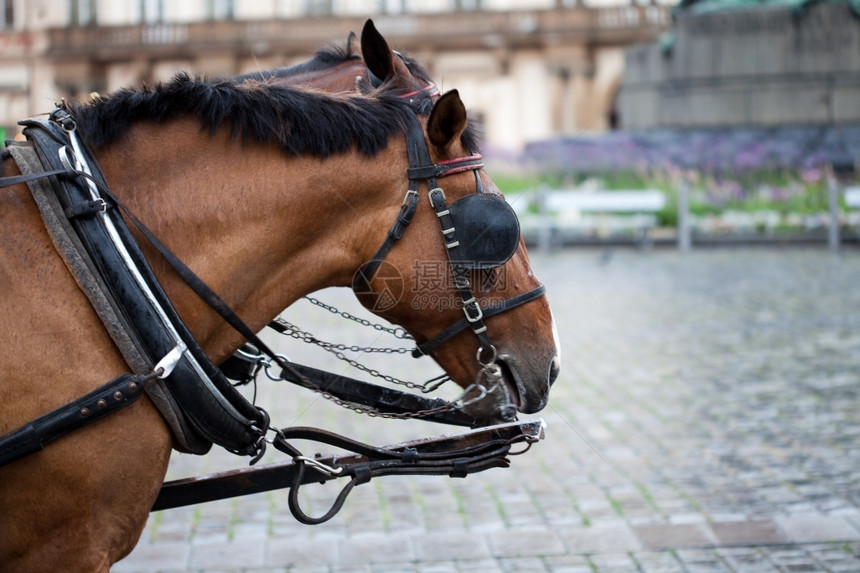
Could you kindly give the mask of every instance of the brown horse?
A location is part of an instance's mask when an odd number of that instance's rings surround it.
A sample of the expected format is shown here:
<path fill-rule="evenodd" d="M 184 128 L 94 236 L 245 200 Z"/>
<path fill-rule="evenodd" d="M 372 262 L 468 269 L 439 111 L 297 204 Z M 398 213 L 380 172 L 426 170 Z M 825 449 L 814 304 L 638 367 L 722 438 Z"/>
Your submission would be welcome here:
<path fill-rule="evenodd" d="M 407 156 L 403 130 L 405 114 L 415 114 L 402 96 L 399 58 L 390 52 L 384 86 L 366 95 L 332 95 L 258 82 L 206 82 L 181 75 L 168 84 L 142 90 L 126 90 L 73 110 L 83 139 L 90 145 L 112 191 L 256 330 L 302 295 L 329 286 L 351 286 L 357 269 L 374 256 L 399 210 L 407 183 Z M 164 476 L 172 444 L 171 431 L 146 397 L 117 414 L 63 437 L 42 451 L 0 468 L 0 564 L 4 571 L 105 571 L 134 548 Z M 0 229 L 4 247 L 0 259 L 3 366 L 0 387 L 0 435 L 83 394 L 129 369 L 51 243 L 27 186 L 0 188 Z M 490 337 L 504 363 L 505 392 L 484 415 L 489 418 L 509 401 L 522 413 L 542 409 L 557 371 L 557 351 L 548 304 L 541 298 L 486 320 Z M 421 200 L 411 226 L 385 259 L 410 288 L 381 314 L 405 328 L 421 343 L 464 316 L 451 289 L 421 280 L 422 265 L 447 262 L 436 216 L 422 187 Z M 219 364 L 244 341 L 190 291 L 156 254 L 144 246 L 148 259 L 181 316 L 212 360 Z M 460 97 L 453 91 L 439 99 L 421 120 L 432 161 L 439 163 L 477 152 Z M 478 301 L 512 297 L 536 287 L 523 246 L 475 293 Z M 479 375 L 478 344 L 467 330 L 437 348 L 432 355 L 456 382 L 465 387 Z M 476 192 L 476 178 L 470 170 L 442 180 L 449 203 Z M 13 160 L 3 161 L 3 175 L 20 173 Z M 480 171 L 484 192 L 496 192 L 491 180 Z M 424 304 L 429 294 L 440 304 Z"/>

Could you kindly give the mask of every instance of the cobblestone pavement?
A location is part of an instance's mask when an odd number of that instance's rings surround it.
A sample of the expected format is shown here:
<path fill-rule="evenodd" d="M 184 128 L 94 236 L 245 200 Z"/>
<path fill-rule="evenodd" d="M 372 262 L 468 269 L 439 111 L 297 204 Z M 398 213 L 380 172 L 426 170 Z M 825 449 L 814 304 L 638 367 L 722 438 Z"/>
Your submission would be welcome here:
<path fill-rule="evenodd" d="M 548 287 L 563 346 L 562 372 L 546 411 L 547 437 L 506 469 L 495 469 L 460 480 L 438 477 L 376 479 L 355 489 L 342 512 L 328 523 L 313 527 L 299 525 L 290 515 L 284 491 L 153 513 L 134 553 L 114 567 L 116 573 L 147 571 L 354 573 L 537 572 L 569 573 L 660 572 L 860 572 L 860 251 L 846 251 L 836 257 L 823 249 L 699 250 L 685 255 L 672 251 L 568 251 L 533 257 L 534 267 Z M 308 392 L 266 381 L 259 387 L 259 402 L 269 408 L 277 425 L 315 425 L 380 445 L 449 431 L 428 423 L 377 420 L 347 412 Z M 357 328 L 302 300 L 284 315 L 324 338 L 351 344 L 382 344 L 376 331 Z M 220 451 L 201 457 L 175 454 L 168 479 L 242 466 L 243 461 Z M 385 357 L 371 363 L 416 380 L 435 372 L 431 366 L 407 357 Z M 281 340 L 280 348 L 294 359 L 342 371 L 341 365 L 319 351 Z M 325 510 L 337 488 L 316 485 L 303 488 L 302 501 L 314 514 Z M 319 296 L 357 313 L 358 306 L 348 291 L 328 290 Z"/>

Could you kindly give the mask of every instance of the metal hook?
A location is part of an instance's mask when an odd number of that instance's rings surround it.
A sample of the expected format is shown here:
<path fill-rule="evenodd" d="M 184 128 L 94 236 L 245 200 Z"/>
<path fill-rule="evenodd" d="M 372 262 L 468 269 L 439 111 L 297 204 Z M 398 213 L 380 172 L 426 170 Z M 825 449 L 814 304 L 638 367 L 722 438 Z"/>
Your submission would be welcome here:
<path fill-rule="evenodd" d="M 315 459 L 305 456 L 295 456 L 292 461 L 296 463 L 303 462 L 313 467 L 320 472 L 330 476 L 335 476 L 339 475 L 344 471 L 343 467 L 336 468 L 322 463 Z"/>

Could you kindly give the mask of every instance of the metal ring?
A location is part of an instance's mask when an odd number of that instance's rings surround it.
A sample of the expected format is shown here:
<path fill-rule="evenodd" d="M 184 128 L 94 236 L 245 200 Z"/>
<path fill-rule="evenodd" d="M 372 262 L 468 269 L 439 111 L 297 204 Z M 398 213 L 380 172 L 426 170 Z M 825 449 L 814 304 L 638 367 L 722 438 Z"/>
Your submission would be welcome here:
<path fill-rule="evenodd" d="M 61 163 L 68 173 L 73 174 L 77 174 L 78 170 L 77 165 L 78 164 L 77 159 L 72 150 L 70 150 L 68 146 L 61 146 L 58 151 L 58 155 Z"/>
<path fill-rule="evenodd" d="M 488 379 L 493 381 L 493 387 L 491 390 L 495 387 L 502 378 L 502 373 L 501 369 L 498 364 L 494 362 L 488 365 L 484 365 L 481 372 L 485 375 Z"/>
<path fill-rule="evenodd" d="M 474 383 L 468 386 L 453 402 L 455 404 L 460 408 L 470 405 L 483 399 L 487 395 L 488 391 L 482 384 Z M 465 395 L 474 390 L 476 390 L 480 393 L 474 397 L 464 401 Z"/>
<path fill-rule="evenodd" d="M 265 361 L 261 361 L 264 367 L 264 371 L 267 377 L 271 380 L 276 382 L 285 380 L 284 379 L 283 375 L 274 376 L 270 374 L 270 370 L 273 365 L 271 360 L 267 360 Z M 292 362 L 286 355 L 280 354 L 275 354 L 276 357 L 288 362 Z"/>
<path fill-rule="evenodd" d="M 480 365 L 486 368 L 493 366 L 496 362 L 498 356 L 496 348 L 492 344 L 488 347 L 492 352 L 492 356 L 490 360 L 486 362 L 481 360 L 482 354 L 485 349 L 484 347 L 479 347 L 476 355 L 476 359 Z"/>

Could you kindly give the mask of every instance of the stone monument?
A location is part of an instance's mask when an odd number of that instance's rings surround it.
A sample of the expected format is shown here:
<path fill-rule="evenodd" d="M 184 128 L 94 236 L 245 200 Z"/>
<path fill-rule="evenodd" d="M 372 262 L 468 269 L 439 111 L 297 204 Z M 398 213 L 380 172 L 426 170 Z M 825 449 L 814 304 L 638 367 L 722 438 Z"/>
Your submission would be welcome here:
<path fill-rule="evenodd" d="M 625 129 L 727 127 L 740 126 L 841 125 L 860 122 L 860 0 L 684 0 L 675 8 L 673 29 L 656 44 L 635 47 L 627 50 L 623 83 L 619 98 L 620 126 Z"/>

